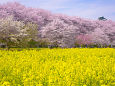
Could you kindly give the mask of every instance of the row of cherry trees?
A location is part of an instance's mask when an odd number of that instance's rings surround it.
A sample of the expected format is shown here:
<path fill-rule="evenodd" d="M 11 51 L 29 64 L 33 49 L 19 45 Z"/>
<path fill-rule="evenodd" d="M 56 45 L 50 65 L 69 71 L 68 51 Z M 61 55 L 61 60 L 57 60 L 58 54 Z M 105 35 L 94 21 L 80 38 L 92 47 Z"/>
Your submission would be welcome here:
<path fill-rule="evenodd" d="M 80 45 L 115 45 L 115 22 L 114 22 L 110 20 L 103 21 L 99 20 L 90 20 L 77 17 L 75 17 L 59 14 L 52 14 L 51 12 L 41 9 L 36 8 L 26 7 L 16 2 L 14 3 L 9 3 L 1 5 L 0 6 L 0 34 L 4 34 L 3 33 L 3 28 L 5 32 L 4 33 L 6 37 L 5 39 L 8 38 L 17 40 L 17 38 L 23 37 L 20 39 L 28 37 L 29 39 L 36 40 L 41 40 L 45 39 L 45 43 L 47 39 L 48 44 L 53 45 L 55 45 L 61 47 L 74 47 Z M 26 31 L 30 31 L 31 33 L 32 34 L 28 36 L 29 32 Z M 2 39 L 3 38 L 5 37 L 2 35 L 0 35 Z M 38 32 L 36 36 L 34 32 Z M 10 24 L 8 23 L 9 21 L 10 23 Z M 28 28 L 29 30 L 26 29 Z M 33 44 L 35 44 L 34 42 Z"/>

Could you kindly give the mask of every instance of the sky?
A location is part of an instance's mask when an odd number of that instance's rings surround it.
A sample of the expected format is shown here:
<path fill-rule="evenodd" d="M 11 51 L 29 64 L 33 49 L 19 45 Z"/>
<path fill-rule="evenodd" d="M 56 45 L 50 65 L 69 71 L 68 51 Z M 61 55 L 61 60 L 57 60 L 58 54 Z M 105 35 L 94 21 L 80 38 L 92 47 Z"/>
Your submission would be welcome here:
<path fill-rule="evenodd" d="M 78 16 L 82 18 L 94 19 L 98 19 L 98 17 L 104 16 L 105 18 L 110 19 L 115 21 L 115 0 L 0 0 L 1 5 L 3 3 L 12 2 L 16 1 L 14 2 L 18 2 L 28 7 L 39 8 L 45 9 L 51 11 L 53 13 L 58 13 L 65 14 L 71 16 Z"/>

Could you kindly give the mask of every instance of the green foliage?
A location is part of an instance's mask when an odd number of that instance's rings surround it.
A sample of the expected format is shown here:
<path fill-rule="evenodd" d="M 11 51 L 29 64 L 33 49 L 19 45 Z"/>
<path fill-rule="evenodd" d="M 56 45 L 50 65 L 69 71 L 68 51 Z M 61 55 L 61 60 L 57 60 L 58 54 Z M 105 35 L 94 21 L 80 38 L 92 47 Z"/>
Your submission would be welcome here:
<path fill-rule="evenodd" d="M 50 43 L 47 39 L 40 39 L 38 42 L 40 48 L 48 48 L 48 47 Z"/>
<path fill-rule="evenodd" d="M 99 17 L 98 20 L 104 20 L 102 21 L 108 20 L 106 18 L 102 16 L 103 17 Z"/>
<path fill-rule="evenodd" d="M 31 48 L 37 48 L 39 46 L 37 41 L 31 39 L 28 43 L 28 47 Z"/>

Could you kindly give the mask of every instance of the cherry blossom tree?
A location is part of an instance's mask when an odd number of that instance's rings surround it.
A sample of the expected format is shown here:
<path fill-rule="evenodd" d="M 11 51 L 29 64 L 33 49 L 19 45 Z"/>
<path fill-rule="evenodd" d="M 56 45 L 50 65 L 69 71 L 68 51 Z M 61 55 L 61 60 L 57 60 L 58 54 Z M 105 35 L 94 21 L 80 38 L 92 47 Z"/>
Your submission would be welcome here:
<path fill-rule="evenodd" d="M 92 32 L 92 38 L 93 36 L 92 40 L 95 45 L 101 45 L 101 46 L 105 45 L 109 45 L 110 41 L 109 42 L 109 38 L 104 32 L 104 31 L 99 28 L 96 28 L 94 32 Z"/>
<path fill-rule="evenodd" d="M 57 42 L 60 47 L 70 47 L 74 46 L 75 40 L 74 40 L 77 33 L 78 33 L 77 29 L 78 31 L 78 28 L 73 26 L 74 25 L 70 25 L 63 23 L 65 22 L 57 18 L 52 21 L 54 22 L 49 23 L 47 26 L 42 28 L 43 30 L 41 32 L 43 37 L 47 38 L 53 43 Z"/>
<path fill-rule="evenodd" d="M 12 44 L 18 44 L 23 42 L 24 44 L 28 42 L 29 40 L 34 39 L 35 41 L 35 38 L 38 39 L 36 38 L 38 34 L 37 25 L 30 23 L 25 24 L 21 21 L 19 21 L 13 20 L 13 16 L 8 16 L 10 17 L 0 19 L 0 42 L 3 43 L 7 43 L 8 47 L 9 46 Z M 20 45 L 16 45 L 16 46 L 20 46 L 21 44 Z"/>
<path fill-rule="evenodd" d="M 1 17 L 3 17 L 3 14 L 5 18 L 5 14 L 7 18 L 7 15 L 13 15 L 15 20 L 22 21 L 26 22 L 24 23 L 28 22 L 32 22 L 38 24 L 39 24 L 39 30 L 41 27 L 42 26 L 46 25 L 46 23 L 51 21 L 52 17 L 52 14 L 48 11 L 41 9 L 34 8 L 28 7 L 28 8 L 23 5 L 20 4 L 16 2 L 12 3 L 10 3 L 4 4 L 0 6 L 0 12 L 3 12 L 4 10 L 4 13 L 0 14 Z"/>
<path fill-rule="evenodd" d="M 78 45 L 88 47 L 88 45 L 92 45 L 92 39 L 91 35 L 87 34 L 80 34 L 82 35 L 78 35 L 76 38 L 76 45 Z"/>

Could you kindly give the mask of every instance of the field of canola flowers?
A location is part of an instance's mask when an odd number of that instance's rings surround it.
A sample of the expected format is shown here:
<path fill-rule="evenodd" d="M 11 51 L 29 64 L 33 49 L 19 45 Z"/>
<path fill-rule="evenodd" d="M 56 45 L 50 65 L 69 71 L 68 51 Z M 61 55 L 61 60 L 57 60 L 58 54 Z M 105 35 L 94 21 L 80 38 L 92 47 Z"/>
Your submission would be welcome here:
<path fill-rule="evenodd" d="M 96 48 L 92 49 L 83 49 L 73 48 L 71 49 L 33 49 L 27 50 L 29 49 L 24 49 L 21 51 L 16 50 L 18 49 L 12 50 L 0 50 L 0 86 L 115 86 L 115 49 L 105 48 L 107 49 L 100 49 Z"/>

